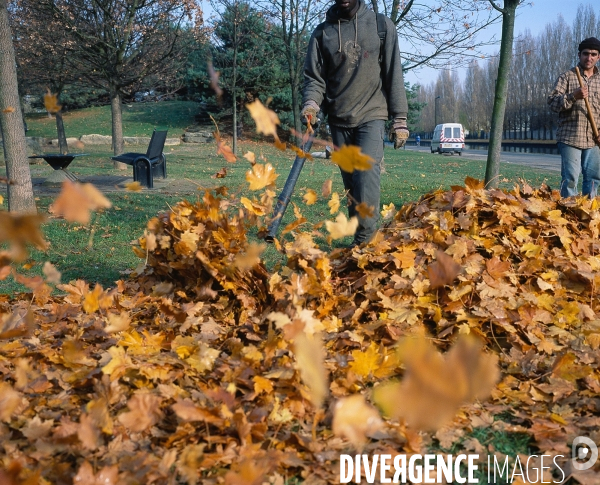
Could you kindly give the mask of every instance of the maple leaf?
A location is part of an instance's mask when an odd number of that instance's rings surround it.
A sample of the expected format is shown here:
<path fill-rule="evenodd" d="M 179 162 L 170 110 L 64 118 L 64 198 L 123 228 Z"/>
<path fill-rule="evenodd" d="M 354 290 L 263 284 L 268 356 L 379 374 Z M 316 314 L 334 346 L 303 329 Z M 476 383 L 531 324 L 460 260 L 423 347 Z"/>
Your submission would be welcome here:
<path fill-rule="evenodd" d="M 18 408 L 23 397 L 19 392 L 14 390 L 10 384 L 6 382 L 0 382 L 0 421 L 9 422 L 12 416 Z"/>
<path fill-rule="evenodd" d="M 387 205 L 384 204 L 381 211 L 381 215 L 384 221 L 385 220 L 390 220 L 393 218 L 397 211 L 393 203 L 391 203 Z"/>
<path fill-rule="evenodd" d="M 90 211 L 94 211 L 103 208 L 110 208 L 112 204 L 96 187 L 89 183 L 82 184 L 65 180 L 63 184 L 61 192 L 59 196 L 49 208 L 49 212 L 63 216 L 66 220 L 83 224 L 88 224 L 90 220 Z"/>
<path fill-rule="evenodd" d="M 255 101 L 246 105 L 252 117 L 256 124 L 256 130 L 258 134 L 262 133 L 266 135 L 272 135 L 277 139 L 277 126 L 281 123 L 276 113 L 265 107 L 257 98 Z"/>
<path fill-rule="evenodd" d="M 315 335 L 309 338 L 306 333 L 302 332 L 294 337 L 294 354 L 296 358 L 297 368 L 300 372 L 302 380 L 309 389 L 309 395 L 312 403 L 315 408 L 321 408 L 328 392 L 328 377 L 324 362 L 325 354 L 321 338 Z"/>
<path fill-rule="evenodd" d="M 44 96 L 44 105 L 46 109 L 49 113 L 54 114 L 60 111 L 62 107 L 58 103 L 58 98 L 57 94 L 54 94 L 48 89 L 46 94 Z"/>
<path fill-rule="evenodd" d="M 342 147 L 332 153 L 331 157 L 331 161 L 339 166 L 343 170 L 346 172 L 352 172 L 355 170 L 369 170 L 374 162 L 372 158 L 362 153 L 360 147 L 356 146 L 343 145 Z"/>
<path fill-rule="evenodd" d="M 27 257 L 27 245 L 30 244 L 41 250 L 47 249 L 48 243 L 44 239 L 39 226 L 45 221 L 45 216 L 36 214 L 17 214 L 10 212 L 0 211 L 0 243 L 7 242 L 10 244 L 10 252 L 9 257 L 16 261 L 21 261 Z"/>
<path fill-rule="evenodd" d="M 358 217 L 352 217 L 349 221 L 343 213 L 340 213 L 336 218 L 336 222 L 328 221 L 325 222 L 326 228 L 330 234 L 333 239 L 337 239 L 342 238 L 348 236 L 354 235 L 358 227 Z"/>
<path fill-rule="evenodd" d="M 366 204 L 365 202 L 362 202 L 356 206 L 356 210 L 361 218 L 366 218 L 373 217 L 374 213 L 374 207 Z"/>
<path fill-rule="evenodd" d="M 251 165 L 254 165 L 256 162 L 256 157 L 254 153 L 250 151 L 248 151 L 245 155 L 244 153 L 244 158 L 245 158 L 249 161 Z"/>
<path fill-rule="evenodd" d="M 459 273 L 461 269 L 461 266 L 455 262 L 453 258 L 439 249 L 436 253 L 436 261 L 428 266 L 428 277 L 430 281 L 430 287 L 433 289 L 445 286 L 451 284 Z"/>
<path fill-rule="evenodd" d="M 126 191 L 135 192 L 139 192 L 142 190 L 142 186 L 140 182 L 138 181 L 135 181 L 127 183 L 126 182 L 125 187 Z"/>
<path fill-rule="evenodd" d="M 273 166 L 269 162 L 264 165 L 258 164 L 253 165 L 251 169 L 246 172 L 245 178 L 249 182 L 250 186 L 249 185 L 250 190 L 259 190 L 275 183 L 276 178 L 278 177 Z"/>
<path fill-rule="evenodd" d="M 405 339 L 400 348 L 401 358 L 406 368 L 405 376 L 401 383 L 389 383 L 375 389 L 374 400 L 383 410 L 385 414 L 397 418 L 404 418 L 409 425 L 418 429 L 436 430 L 451 420 L 462 404 L 478 399 L 487 399 L 499 376 L 498 360 L 497 356 L 483 353 L 479 342 L 473 338 L 462 336 L 445 356 L 439 353 L 430 342 L 423 338 Z"/>
<path fill-rule="evenodd" d="M 122 413 L 118 417 L 118 421 L 131 431 L 138 432 L 146 430 L 158 422 L 163 417 L 163 412 L 160 410 L 161 398 L 146 391 L 138 392 L 128 401 L 127 405 L 130 411 Z"/>
<path fill-rule="evenodd" d="M 383 423 L 377 410 L 367 403 L 362 395 L 356 394 L 349 397 L 344 398 L 338 401 L 335 406 L 332 427 L 333 432 L 338 436 L 345 438 L 353 444 L 356 449 L 360 451 L 366 443 L 368 434 L 374 433 L 383 427 Z"/>
<path fill-rule="evenodd" d="M 315 204 L 317 200 L 317 196 L 316 192 L 312 189 L 307 189 L 306 193 L 304 194 L 303 199 L 305 201 L 306 205 L 311 205 Z"/>
<path fill-rule="evenodd" d="M 244 207 L 254 215 L 263 216 L 266 214 L 266 208 L 259 204 L 254 201 L 252 201 L 245 197 L 241 197 L 240 202 Z"/>
<path fill-rule="evenodd" d="M 350 363 L 350 368 L 352 371 L 360 376 L 365 378 L 377 371 L 382 357 L 379 350 L 379 346 L 375 342 L 371 342 L 366 351 L 356 350 L 351 353 L 354 360 Z"/>
<path fill-rule="evenodd" d="M 340 205 L 340 203 L 339 194 L 336 192 L 332 194 L 331 198 L 328 202 L 328 205 L 330 209 L 330 214 L 334 214 L 339 211 Z"/>

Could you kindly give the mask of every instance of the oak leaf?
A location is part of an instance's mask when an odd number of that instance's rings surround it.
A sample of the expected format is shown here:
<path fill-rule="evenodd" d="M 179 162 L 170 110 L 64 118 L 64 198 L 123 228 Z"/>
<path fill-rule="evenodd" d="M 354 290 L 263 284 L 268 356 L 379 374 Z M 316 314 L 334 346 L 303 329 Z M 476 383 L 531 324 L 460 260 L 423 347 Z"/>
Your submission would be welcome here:
<path fill-rule="evenodd" d="M 331 161 L 339 166 L 344 172 L 352 172 L 355 170 L 369 170 L 374 162 L 372 158 L 361 151 L 360 147 L 356 146 L 343 145 L 342 147 L 332 153 L 331 157 Z"/>

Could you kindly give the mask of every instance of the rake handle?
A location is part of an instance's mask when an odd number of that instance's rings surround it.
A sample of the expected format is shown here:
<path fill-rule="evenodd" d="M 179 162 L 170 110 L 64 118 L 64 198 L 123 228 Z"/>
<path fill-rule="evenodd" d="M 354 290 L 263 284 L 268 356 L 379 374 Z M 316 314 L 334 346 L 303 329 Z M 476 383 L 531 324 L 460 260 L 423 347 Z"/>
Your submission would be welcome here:
<path fill-rule="evenodd" d="M 583 98 L 586 106 L 588 118 L 590 122 L 594 136 L 597 140 L 599 132 L 596 124 L 594 118 L 588 98 Z M 580 73 L 578 66 L 576 65 L 575 70 L 578 80 L 580 87 L 583 88 L 583 80 Z"/>

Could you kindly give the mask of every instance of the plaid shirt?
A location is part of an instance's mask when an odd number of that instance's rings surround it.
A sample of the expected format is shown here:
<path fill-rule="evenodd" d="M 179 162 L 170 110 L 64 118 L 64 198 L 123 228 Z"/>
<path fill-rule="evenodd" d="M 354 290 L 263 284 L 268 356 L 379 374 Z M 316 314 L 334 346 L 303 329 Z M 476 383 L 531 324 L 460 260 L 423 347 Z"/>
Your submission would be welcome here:
<path fill-rule="evenodd" d="M 581 149 L 588 149 L 596 146 L 591 125 L 587 116 L 585 100 L 569 100 L 568 95 L 580 87 L 574 68 L 560 75 L 552 92 L 548 97 L 547 101 L 551 110 L 557 112 L 559 117 L 556 137 L 557 141 Z M 594 71 L 591 77 L 587 78 L 580 66 L 580 73 L 584 82 L 588 87 L 588 98 L 596 125 L 600 126 L 600 73 L 597 67 L 594 67 Z"/>

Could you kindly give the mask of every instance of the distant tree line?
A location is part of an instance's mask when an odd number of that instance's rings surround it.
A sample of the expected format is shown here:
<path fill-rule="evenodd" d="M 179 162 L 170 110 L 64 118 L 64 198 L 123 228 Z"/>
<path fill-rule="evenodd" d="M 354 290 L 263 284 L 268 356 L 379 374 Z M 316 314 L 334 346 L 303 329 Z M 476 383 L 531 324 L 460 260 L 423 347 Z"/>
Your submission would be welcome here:
<path fill-rule="evenodd" d="M 576 16 L 570 27 L 560 15 L 553 23 L 549 23 L 542 32 L 534 37 L 528 29 L 514 42 L 513 59 L 510 73 L 506 112 L 504 122 L 504 138 L 549 140 L 553 139 L 557 126 L 557 115 L 549 110 L 546 100 L 560 74 L 576 65 L 578 45 L 584 38 L 592 36 L 598 37 L 600 30 L 600 10 L 594 11 L 593 5 L 579 5 Z M 494 99 L 494 90 L 498 68 L 498 59 L 496 55 L 485 62 L 471 60 L 462 81 L 455 71 L 441 70 L 436 81 L 419 89 L 417 100 L 424 105 L 420 118 L 416 123 L 416 131 L 426 135 L 432 132 L 437 122 L 461 122 L 473 138 L 487 137 L 490 129 L 491 115 Z"/>

